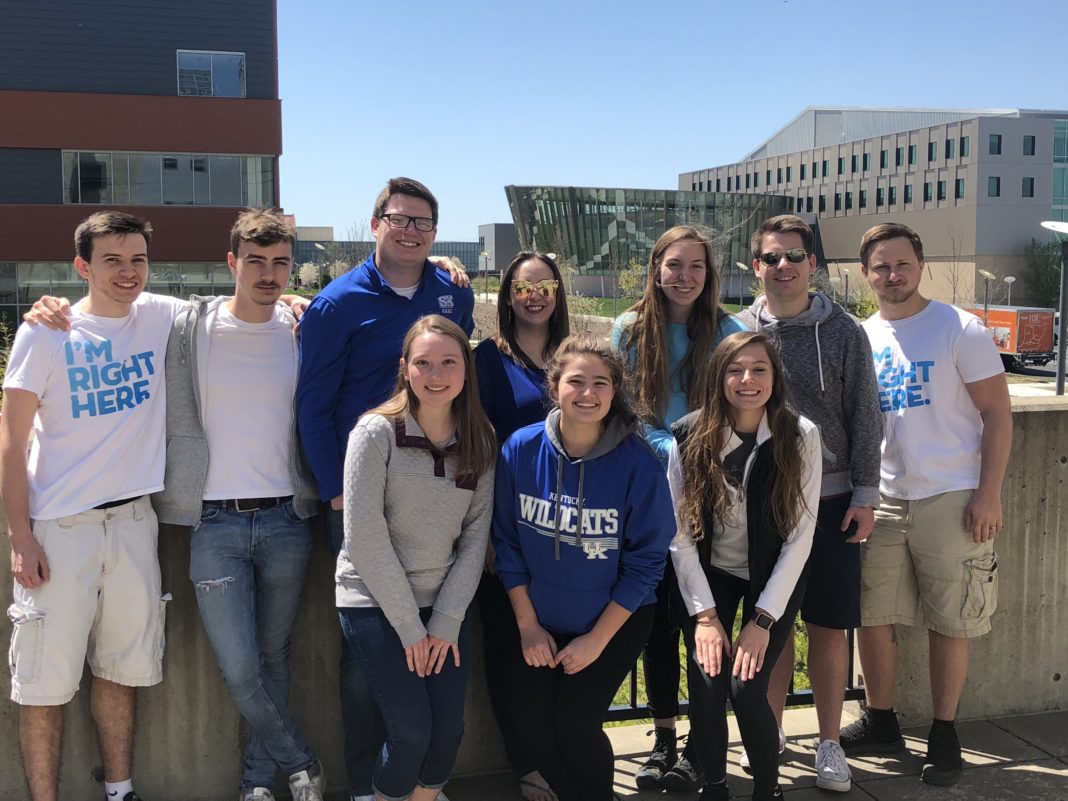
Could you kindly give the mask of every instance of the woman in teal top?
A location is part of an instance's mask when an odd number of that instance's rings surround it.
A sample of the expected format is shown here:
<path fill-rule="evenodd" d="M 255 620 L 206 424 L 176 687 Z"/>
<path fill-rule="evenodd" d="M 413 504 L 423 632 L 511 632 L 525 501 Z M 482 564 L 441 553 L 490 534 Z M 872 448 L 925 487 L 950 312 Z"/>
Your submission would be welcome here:
<path fill-rule="evenodd" d="M 624 357 L 630 394 L 641 416 L 649 442 L 665 467 L 674 440 L 669 429 L 678 418 L 699 407 L 707 395 L 711 357 L 720 340 L 733 333 L 748 329 L 719 305 L 720 279 L 716 269 L 711 232 L 688 226 L 675 226 L 659 237 L 650 256 L 644 296 L 614 322 L 611 344 Z M 669 610 L 669 600 L 675 592 L 675 576 L 669 564 L 657 593 L 656 615 L 651 636 L 642 654 L 649 702 L 656 729 L 656 741 L 650 758 L 637 774 L 637 786 L 647 789 L 691 790 L 700 788 L 702 777 L 688 745 L 679 759 L 675 737 L 680 675 L 678 652 L 679 627 Z"/>

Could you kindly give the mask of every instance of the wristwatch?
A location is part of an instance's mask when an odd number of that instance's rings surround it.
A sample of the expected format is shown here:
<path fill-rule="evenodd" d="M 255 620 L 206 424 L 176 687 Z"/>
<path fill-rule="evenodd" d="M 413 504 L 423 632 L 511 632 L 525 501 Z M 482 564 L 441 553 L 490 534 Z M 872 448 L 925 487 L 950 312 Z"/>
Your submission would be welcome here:
<path fill-rule="evenodd" d="M 751 619 L 756 626 L 766 631 L 769 631 L 775 622 L 774 618 L 766 613 L 758 611 L 754 613 Z"/>

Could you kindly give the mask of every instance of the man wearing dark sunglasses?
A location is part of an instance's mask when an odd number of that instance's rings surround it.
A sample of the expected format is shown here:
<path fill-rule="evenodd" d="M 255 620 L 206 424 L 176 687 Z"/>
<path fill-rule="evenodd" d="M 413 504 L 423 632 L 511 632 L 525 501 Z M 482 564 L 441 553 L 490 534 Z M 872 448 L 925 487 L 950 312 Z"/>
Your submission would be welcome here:
<path fill-rule="evenodd" d="M 362 413 L 386 400 L 394 388 L 404 338 L 411 325 L 425 314 L 442 314 L 470 334 L 473 329 L 473 290 L 453 284 L 448 273 L 427 259 L 437 231 L 438 201 L 422 183 L 409 178 L 391 178 L 376 200 L 370 223 L 377 249 L 361 264 L 332 282 L 316 296 L 301 321 L 301 366 L 297 394 L 297 412 L 301 440 L 325 506 L 330 544 L 335 557 L 343 544 L 343 464 L 349 433 Z M 341 699 L 347 773 L 354 800 L 372 799 L 371 778 L 385 735 L 375 703 L 355 657 L 343 644 L 340 667 Z"/>
<path fill-rule="evenodd" d="M 808 668 L 820 727 L 820 743 L 816 753 L 816 786 L 846 793 L 851 787 L 851 771 L 839 744 L 839 729 L 848 670 L 846 630 L 860 625 L 860 543 L 869 536 L 874 525 L 874 509 L 879 502 L 880 448 L 882 438 L 879 401 L 867 338 L 855 319 L 824 293 L 809 291 L 809 281 L 816 268 L 812 229 L 799 216 L 779 215 L 766 221 L 752 235 L 753 273 L 762 280 L 765 293 L 738 317 L 750 327 L 767 331 L 778 345 L 784 365 L 786 383 L 793 406 L 820 428 L 825 453 L 817 526 L 807 569 L 807 582 L 800 612 L 810 638 Z M 793 644 L 790 642 L 776 662 L 767 697 L 780 722 L 780 753 L 784 746 L 781 719 L 794 662 Z"/>

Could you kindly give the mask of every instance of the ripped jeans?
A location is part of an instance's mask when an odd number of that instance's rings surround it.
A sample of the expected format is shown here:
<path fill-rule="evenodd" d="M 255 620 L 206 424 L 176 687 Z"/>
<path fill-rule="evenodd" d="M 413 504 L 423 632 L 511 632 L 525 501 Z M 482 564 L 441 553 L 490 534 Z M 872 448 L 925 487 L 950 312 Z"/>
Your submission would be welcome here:
<path fill-rule="evenodd" d="M 251 729 L 245 753 L 240 787 L 273 787 L 276 772 L 280 769 L 288 776 L 308 767 L 317 759 L 288 713 L 290 638 L 306 576 L 313 540 L 311 521 L 298 519 L 290 502 L 256 512 L 237 512 L 206 500 L 200 522 L 191 535 L 189 576 L 194 585 L 199 612 L 230 694 Z"/>

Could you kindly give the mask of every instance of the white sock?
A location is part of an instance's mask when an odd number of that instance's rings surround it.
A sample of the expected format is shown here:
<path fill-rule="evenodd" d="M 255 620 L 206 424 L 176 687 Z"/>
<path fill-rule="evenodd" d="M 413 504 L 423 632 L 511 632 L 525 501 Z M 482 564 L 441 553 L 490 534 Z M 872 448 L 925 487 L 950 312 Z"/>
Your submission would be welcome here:
<path fill-rule="evenodd" d="M 121 801 L 127 793 L 132 792 L 133 788 L 132 781 L 132 777 L 124 781 L 112 783 L 105 781 L 105 788 L 108 799 L 115 799 Z"/>

